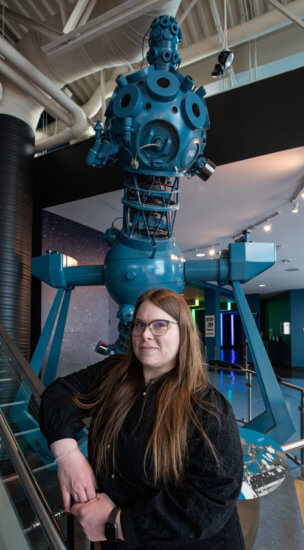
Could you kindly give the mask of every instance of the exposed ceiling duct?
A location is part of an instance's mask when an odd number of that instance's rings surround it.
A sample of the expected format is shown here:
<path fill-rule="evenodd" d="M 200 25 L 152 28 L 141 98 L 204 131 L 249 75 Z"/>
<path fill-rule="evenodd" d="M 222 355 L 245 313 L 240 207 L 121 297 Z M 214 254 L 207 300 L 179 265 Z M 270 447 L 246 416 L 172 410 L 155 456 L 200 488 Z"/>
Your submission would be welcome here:
<path fill-rule="evenodd" d="M 81 107 L 88 118 L 94 117 L 101 107 L 102 95 L 106 98 L 111 96 L 116 85 L 115 75 L 111 74 L 111 68 L 120 66 L 119 72 L 128 71 L 128 65 L 136 63 L 142 59 L 142 36 L 153 18 L 161 13 L 168 13 L 175 15 L 181 2 L 176 0 L 172 0 L 162 3 L 158 0 L 103 0 L 103 2 L 89 2 L 90 11 L 79 12 L 80 2 L 65 3 L 65 9 L 69 8 L 70 13 L 58 12 L 38 22 L 17 14 L 8 9 L 4 17 L 10 21 L 11 17 L 19 19 L 20 24 L 28 24 L 29 32 L 18 41 L 16 48 L 59 87 L 69 84 L 74 91 L 74 83 L 78 81 L 80 87 L 87 88 L 86 101 Z M 304 0 L 295 0 L 287 2 L 275 9 L 276 0 L 267 1 L 262 5 L 261 0 L 243 12 L 241 23 L 237 13 L 240 4 L 233 1 L 228 3 L 229 26 L 227 35 L 229 46 L 234 47 L 249 42 L 283 28 L 296 21 L 298 28 L 303 25 L 304 7 Z M 36 137 L 37 151 L 66 141 L 67 132 L 55 138 L 53 134 L 65 130 L 70 116 L 49 98 L 42 100 L 40 89 L 29 95 L 32 83 L 19 80 L 17 89 L 16 84 L 17 78 L 7 66 L 2 65 L 4 74 L 9 78 L 9 69 L 11 80 L 4 88 L 4 96 L 0 108 L 1 112 L 13 114 L 22 118 L 23 110 L 26 121 L 35 129 L 43 107 L 56 118 L 56 122 L 39 131 Z M 197 63 L 219 52 L 219 33 L 214 34 L 214 20 L 212 23 L 211 6 L 215 6 L 221 20 L 222 4 L 216 0 L 203 2 L 199 1 L 182 4 L 178 12 L 185 28 L 185 46 L 181 49 L 182 67 Z M 197 33 L 198 22 L 204 29 L 205 38 L 201 40 Z M 100 81 L 104 80 L 103 95 L 101 90 Z M 189 27 L 193 36 L 189 43 Z M 106 69 L 102 79 L 99 72 Z M 200 17 L 199 22 L 194 20 L 198 13 Z M 45 133 L 49 136 L 45 142 Z M 48 7 L 50 15 L 52 10 Z"/>
<path fill-rule="evenodd" d="M 131 4 L 141 6 L 140 16 L 136 17 L 119 27 L 119 32 L 113 31 L 100 38 L 96 37 L 70 52 L 62 54 L 54 58 L 48 57 L 41 48 L 51 39 L 43 33 L 35 31 L 28 32 L 18 43 L 14 54 L 14 48 L 6 41 L 1 38 L 1 52 L 6 61 L 0 63 L 0 71 L 10 80 L 10 84 L 5 84 L 3 99 L 0 108 L 0 112 L 14 115 L 23 119 L 35 129 L 40 115 L 44 107 L 66 123 L 69 117 L 53 103 L 54 99 L 72 115 L 73 121 L 70 128 L 63 130 L 58 135 L 41 140 L 35 149 L 40 151 L 68 141 L 83 134 L 87 126 L 81 119 L 86 119 L 85 113 L 80 114 L 81 109 L 56 87 L 60 87 L 79 78 L 107 67 L 111 67 L 140 60 L 142 55 L 142 41 L 144 32 L 148 29 L 152 19 L 163 13 L 175 15 L 181 0 L 171 0 L 164 2 L 153 0 L 142 2 L 135 0 L 123 3 L 119 0 L 106 0 L 97 3 L 91 15 L 92 19 L 108 12 Z M 63 28 L 59 14 L 47 20 L 47 28 L 58 29 Z M 51 96 L 43 100 L 41 89 Z M 124 10 L 120 9 L 120 16 L 123 21 Z M 33 83 L 38 86 L 38 90 L 33 90 Z M 22 61 L 22 55 L 31 62 Z M 31 89 L 33 93 L 25 100 L 25 95 L 31 94 Z M 13 68 L 8 66 L 7 62 L 13 65 Z M 17 70 L 22 76 L 18 78 Z"/>
<path fill-rule="evenodd" d="M 240 24 L 232 27 L 228 30 L 227 37 L 230 47 L 234 47 L 271 33 L 276 31 L 281 28 L 291 25 L 294 20 L 304 16 L 304 4 L 303 0 L 296 0 L 288 4 L 288 9 L 284 7 L 284 13 L 276 10 L 272 10 Z M 192 64 L 217 54 L 219 49 L 219 38 L 217 33 L 211 36 L 180 49 L 181 61 L 181 67 L 185 67 Z M 101 109 L 101 91 L 99 85 L 90 98 L 82 107 L 89 118 L 93 117 Z M 111 96 L 116 85 L 115 77 L 105 82 L 105 97 L 107 98 Z M 47 132 L 50 136 L 64 127 L 64 123 L 51 123 L 47 128 Z M 185 17 L 189 14 L 190 4 L 184 13 Z M 53 62 L 60 61 L 52 57 Z M 42 132 L 39 132 L 40 136 L 44 136 Z M 45 37 L 42 41 L 46 42 Z M 132 62 L 136 61 L 133 58 Z"/>

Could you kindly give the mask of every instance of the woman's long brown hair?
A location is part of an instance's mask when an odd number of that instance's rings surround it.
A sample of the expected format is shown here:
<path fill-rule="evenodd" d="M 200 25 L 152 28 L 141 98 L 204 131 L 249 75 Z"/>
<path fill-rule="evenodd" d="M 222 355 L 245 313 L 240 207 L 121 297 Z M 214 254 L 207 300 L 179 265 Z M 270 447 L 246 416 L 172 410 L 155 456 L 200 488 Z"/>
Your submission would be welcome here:
<path fill-rule="evenodd" d="M 176 365 L 165 377 L 157 398 L 155 419 L 152 432 L 147 445 L 144 461 L 144 467 L 148 459 L 152 460 L 155 484 L 182 481 L 184 467 L 187 461 L 187 443 L 190 425 L 194 425 L 206 440 L 215 459 L 219 465 L 219 460 L 215 449 L 198 419 L 193 408 L 195 404 L 217 416 L 216 411 L 210 409 L 207 403 L 202 401 L 202 396 L 208 384 L 206 373 L 203 364 L 200 340 L 192 319 L 190 310 L 185 300 L 178 294 L 168 289 L 152 289 L 142 294 L 135 305 L 134 320 L 139 307 L 144 301 L 149 301 L 167 313 L 178 322 L 180 333 L 180 345 Z M 96 473 L 102 468 L 109 472 L 110 464 L 114 461 L 118 435 L 123 423 L 144 385 L 142 367 L 134 353 L 131 338 L 128 353 L 112 368 L 101 385 L 85 397 L 80 396 L 75 398 L 76 403 L 95 415 L 91 428 L 91 444 L 94 469 Z"/>

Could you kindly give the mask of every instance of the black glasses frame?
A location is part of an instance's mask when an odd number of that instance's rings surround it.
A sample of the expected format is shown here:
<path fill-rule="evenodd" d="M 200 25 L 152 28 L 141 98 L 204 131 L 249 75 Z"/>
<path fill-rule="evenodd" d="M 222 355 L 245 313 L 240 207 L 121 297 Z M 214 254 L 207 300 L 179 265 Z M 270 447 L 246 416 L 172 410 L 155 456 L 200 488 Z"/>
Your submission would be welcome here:
<path fill-rule="evenodd" d="M 137 320 L 132 322 L 131 325 L 131 332 L 134 333 L 135 323 L 138 322 L 142 323 L 143 326 L 140 333 L 136 334 L 133 335 L 136 336 L 142 336 L 148 326 L 149 329 L 151 334 L 155 336 L 161 336 L 166 334 L 168 330 L 170 324 L 179 324 L 178 322 L 169 320 L 161 319 L 156 319 L 149 322 L 150 323 L 145 323 L 142 321 Z M 158 321 L 165 322 L 167 326 L 165 331 L 161 334 L 155 334 L 155 332 L 153 332 L 153 323 L 160 322 Z M 139 328 L 138 326 L 137 329 Z"/>

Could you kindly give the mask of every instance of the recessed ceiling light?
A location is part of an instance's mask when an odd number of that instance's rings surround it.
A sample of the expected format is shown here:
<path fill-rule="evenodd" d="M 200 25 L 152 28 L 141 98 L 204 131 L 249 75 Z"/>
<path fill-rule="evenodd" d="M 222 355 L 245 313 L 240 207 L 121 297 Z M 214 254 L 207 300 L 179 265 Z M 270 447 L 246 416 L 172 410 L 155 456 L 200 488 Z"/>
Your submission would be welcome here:
<path fill-rule="evenodd" d="M 289 268 L 284 271 L 287 271 L 292 272 L 293 271 L 297 271 L 300 269 L 298 268 Z"/>
<path fill-rule="evenodd" d="M 198 253 L 196 253 L 196 257 L 204 257 L 206 254 L 202 252 Z"/>
<path fill-rule="evenodd" d="M 257 286 L 262 287 L 266 287 L 266 284 L 260 284 Z"/>
<path fill-rule="evenodd" d="M 264 224 L 263 229 L 266 232 L 270 232 L 272 228 L 272 225 L 269 221 L 269 220 Z"/>

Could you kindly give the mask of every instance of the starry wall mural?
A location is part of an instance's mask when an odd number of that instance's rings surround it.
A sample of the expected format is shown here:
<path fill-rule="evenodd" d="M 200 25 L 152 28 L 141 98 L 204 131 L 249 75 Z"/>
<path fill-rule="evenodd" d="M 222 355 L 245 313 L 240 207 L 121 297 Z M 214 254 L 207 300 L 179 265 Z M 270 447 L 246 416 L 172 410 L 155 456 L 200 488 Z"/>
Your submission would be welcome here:
<path fill-rule="evenodd" d="M 95 347 L 98 341 L 114 342 L 117 337 L 117 323 L 116 314 L 118 307 L 109 295 L 104 286 L 93 286 L 89 287 L 76 287 L 72 292 L 57 374 L 61 376 L 69 373 L 101 360 L 102 356 L 95 352 Z M 78 260 L 78 265 L 94 265 L 103 264 L 108 248 L 107 244 L 103 241 L 103 233 L 88 227 L 47 211 L 43 211 L 42 232 L 42 253 L 51 250 L 66 254 Z M 41 318 L 43 327 L 57 290 L 42 283 L 42 305 Z"/>

